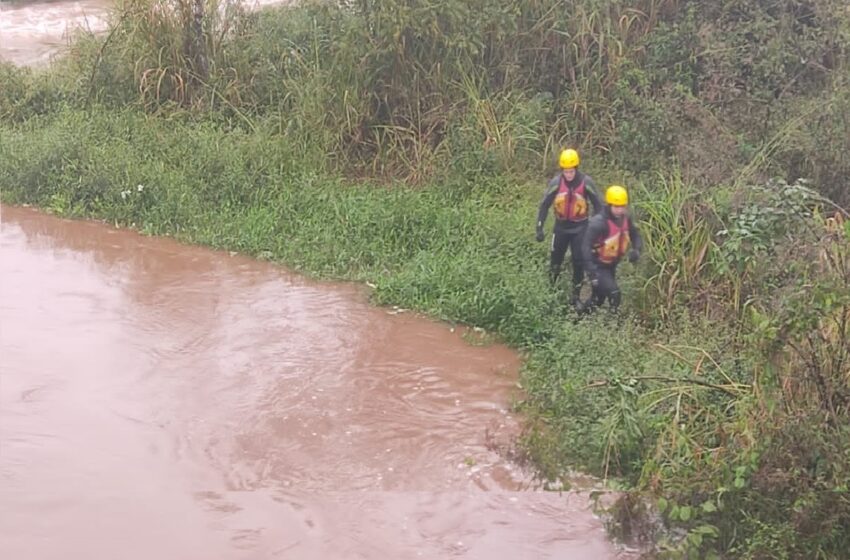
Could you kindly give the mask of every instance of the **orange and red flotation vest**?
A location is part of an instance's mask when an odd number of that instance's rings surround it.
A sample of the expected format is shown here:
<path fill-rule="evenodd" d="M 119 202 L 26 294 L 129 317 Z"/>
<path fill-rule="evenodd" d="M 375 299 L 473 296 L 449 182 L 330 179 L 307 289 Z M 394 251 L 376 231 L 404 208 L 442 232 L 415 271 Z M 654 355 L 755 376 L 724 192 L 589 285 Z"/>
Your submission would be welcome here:
<path fill-rule="evenodd" d="M 599 261 L 605 264 L 612 264 L 618 261 L 625 255 L 630 246 L 629 223 L 628 217 L 624 217 L 622 223 L 619 227 L 613 219 L 607 219 L 608 230 L 606 236 L 598 240 L 594 244 L 594 250 Z"/>
<path fill-rule="evenodd" d="M 588 216 L 588 202 L 585 193 L 585 183 L 583 179 L 575 189 L 570 189 L 565 178 L 561 175 L 559 189 L 553 203 L 555 216 L 560 220 L 565 220 L 573 222 L 580 222 L 586 220 Z"/>

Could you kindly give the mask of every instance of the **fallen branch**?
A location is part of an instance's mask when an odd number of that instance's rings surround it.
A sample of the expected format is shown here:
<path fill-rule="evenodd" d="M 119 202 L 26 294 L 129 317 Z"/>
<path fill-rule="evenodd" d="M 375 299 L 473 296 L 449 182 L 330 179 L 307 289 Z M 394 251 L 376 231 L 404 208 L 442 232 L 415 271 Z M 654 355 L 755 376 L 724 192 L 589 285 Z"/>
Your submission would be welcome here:
<path fill-rule="evenodd" d="M 659 381 L 671 383 L 685 383 L 713 389 L 724 393 L 732 397 L 738 397 L 739 393 L 727 386 L 714 384 L 703 380 L 692 378 L 680 378 L 661 376 L 635 376 L 628 379 L 640 381 Z M 611 380 L 599 380 L 588 384 L 585 388 L 593 388 L 611 385 Z M 737 389 L 746 388 L 750 388 L 750 385 L 740 384 L 731 384 Z"/>

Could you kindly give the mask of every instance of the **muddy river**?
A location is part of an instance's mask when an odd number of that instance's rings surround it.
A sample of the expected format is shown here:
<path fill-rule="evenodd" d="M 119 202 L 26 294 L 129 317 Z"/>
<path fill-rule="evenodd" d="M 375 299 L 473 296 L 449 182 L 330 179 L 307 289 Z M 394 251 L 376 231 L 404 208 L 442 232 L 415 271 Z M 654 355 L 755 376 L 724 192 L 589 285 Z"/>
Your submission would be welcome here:
<path fill-rule="evenodd" d="M 81 29 L 97 32 L 103 31 L 107 28 L 109 17 L 108 12 L 113 3 L 108 0 L 46 0 L 40 1 L 0 0 L 0 59 L 21 65 L 40 66 L 47 64 L 54 55 L 61 54 L 67 47 L 69 40 L 73 33 Z M 244 4 L 255 7 L 284 2 L 289 0 L 247 0 Z"/>
<path fill-rule="evenodd" d="M 106 10 L 107 2 L 100 0 L 88 0 L 49 2 L 9 2 L 0 0 L 0 59 L 22 65 L 43 65 L 49 62 L 51 56 L 62 51 L 67 44 L 69 35 L 80 28 L 101 32 L 107 25 Z"/>

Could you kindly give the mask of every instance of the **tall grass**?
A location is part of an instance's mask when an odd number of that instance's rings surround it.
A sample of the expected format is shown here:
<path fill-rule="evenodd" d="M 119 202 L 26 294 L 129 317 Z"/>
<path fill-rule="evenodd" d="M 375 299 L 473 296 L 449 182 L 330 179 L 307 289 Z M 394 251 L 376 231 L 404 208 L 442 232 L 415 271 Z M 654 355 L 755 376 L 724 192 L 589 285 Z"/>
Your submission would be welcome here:
<path fill-rule="evenodd" d="M 717 220 L 713 219 L 711 199 L 703 196 L 693 184 L 684 180 L 678 172 L 669 174 L 658 174 L 640 190 L 638 206 L 642 233 L 649 247 L 645 278 L 639 307 L 644 315 L 657 317 L 662 322 L 670 319 L 672 314 L 685 307 L 694 313 L 708 315 L 711 311 L 710 307 L 716 303 L 711 296 L 712 284 L 716 283 L 707 267 L 717 246 L 714 236 Z"/>
<path fill-rule="evenodd" d="M 358 166 L 371 172 L 401 173 L 413 181 L 433 176 L 451 156 L 447 142 L 456 123 L 472 124 L 477 145 L 496 147 L 497 155 L 510 168 L 540 168 L 565 143 L 606 147 L 618 130 L 611 95 L 620 72 L 621 61 L 638 54 L 640 41 L 652 30 L 660 14 L 676 7 L 673 0 L 644 0 L 634 3 L 577 0 L 565 4 L 556 0 L 485 2 L 390 0 L 361 3 L 312 2 L 296 8 L 283 6 L 249 15 L 237 0 L 124 0 L 114 12 L 112 31 L 103 42 L 80 42 L 75 63 L 89 74 L 94 101 L 125 103 L 134 99 L 152 113 L 174 105 L 216 107 L 244 116 L 275 113 L 281 117 L 280 129 L 307 137 L 312 132 L 335 131 L 311 142 L 311 148 L 336 155 L 345 167 Z M 525 115 L 536 112 L 541 97 L 553 101 L 533 117 L 538 123 L 521 122 Z M 534 137 L 533 150 L 516 150 Z"/>
<path fill-rule="evenodd" d="M 240 0 L 124 0 L 117 6 L 109 36 L 79 39 L 66 71 L 54 75 L 75 93 L 64 98 L 121 106 L 134 102 L 153 114 L 187 106 L 250 129 L 258 117 L 277 115 L 277 132 L 298 137 L 296 144 L 303 156 L 355 176 L 401 177 L 420 183 L 473 160 L 460 152 L 485 151 L 498 168 L 531 173 L 547 168 L 563 145 L 577 145 L 588 158 L 604 157 L 635 172 L 665 168 L 675 155 L 700 187 L 725 170 L 728 181 L 761 181 L 765 173 L 786 173 L 789 181 L 816 167 L 842 170 L 822 177 L 831 197 L 843 202 L 835 182 L 847 168 L 842 108 L 846 105 L 842 75 L 850 49 L 844 11 L 835 9 L 836 0 L 814 0 L 811 13 L 787 6 L 778 12 L 767 0 L 751 0 L 744 11 L 749 19 L 711 5 L 677 0 L 604 1 L 600 0 L 472 1 L 383 0 L 372 2 L 313 1 L 248 13 Z M 772 50 L 747 73 L 736 65 L 735 53 L 759 48 L 761 39 L 773 41 Z M 723 142 L 713 142 L 715 129 L 701 138 L 691 131 L 705 122 L 723 132 Z M 717 21 L 724 21 L 734 48 L 718 47 Z M 779 68 L 788 68 L 795 80 L 783 84 Z M 776 103 L 767 103 L 769 87 L 780 88 Z M 822 103 L 821 94 L 834 91 L 832 102 Z"/>

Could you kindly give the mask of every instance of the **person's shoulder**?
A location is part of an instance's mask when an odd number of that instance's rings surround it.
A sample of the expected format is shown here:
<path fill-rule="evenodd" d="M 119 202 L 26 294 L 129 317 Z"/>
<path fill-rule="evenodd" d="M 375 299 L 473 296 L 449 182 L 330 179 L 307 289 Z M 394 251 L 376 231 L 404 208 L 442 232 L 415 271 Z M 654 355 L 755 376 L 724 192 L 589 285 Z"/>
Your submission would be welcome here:
<path fill-rule="evenodd" d="M 607 225 L 607 217 L 604 212 L 600 212 L 595 214 L 589 219 L 588 226 L 591 227 L 599 227 Z"/>
<path fill-rule="evenodd" d="M 582 172 L 582 179 L 585 183 L 585 184 L 594 188 L 596 187 L 596 184 L 594 180 L 591 175 Z"/>
<path fill-rule="evenodd" d="M 558 175 L 555 176 L 548 180 L 545 191 L 548 195 L 558 188 L 560 184 Z"/>
<path fill-rule="evenodd" d="M 603 214 L 604 213 L 598 213 L 589 218 L 586 231 L 585 238 L 586 242 L 592 244 L 598 240 L 600 236 L 602 236 L 607 229 L 607 220 Z"/>

